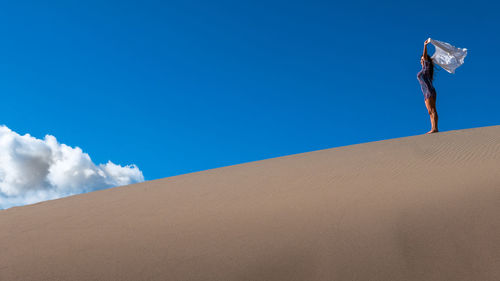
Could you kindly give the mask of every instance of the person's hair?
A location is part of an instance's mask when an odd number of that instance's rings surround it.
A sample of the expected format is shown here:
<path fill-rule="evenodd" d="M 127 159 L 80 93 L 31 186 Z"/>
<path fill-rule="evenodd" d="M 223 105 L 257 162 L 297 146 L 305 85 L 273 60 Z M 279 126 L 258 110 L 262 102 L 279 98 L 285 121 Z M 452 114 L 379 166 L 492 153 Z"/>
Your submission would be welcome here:
<path fill-rule="evenodd" d="M 434 71 L 434 64 L 431 58 L 427 53 L 425 57 L 424 56 L 424 60 L 425 60 L 429 61 L 430 65 L 430 71 L 429 69 L 430 74 L 430 78 L 431 82 L 433 81 Z"/>

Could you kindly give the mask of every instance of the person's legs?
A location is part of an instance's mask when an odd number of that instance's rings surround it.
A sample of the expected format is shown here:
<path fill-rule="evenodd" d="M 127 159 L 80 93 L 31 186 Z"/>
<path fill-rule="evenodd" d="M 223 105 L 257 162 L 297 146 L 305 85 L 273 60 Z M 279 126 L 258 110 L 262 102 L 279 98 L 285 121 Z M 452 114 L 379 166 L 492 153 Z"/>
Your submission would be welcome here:
<path fill-rule="evenodd" d="M 435 98 L 431 98 L 432 112 L 433 113 L 432 118 L 432 127 L 434 128 L 434 132 L 438 132 L 438 115 L 436 107 L 436 98 L 434 97 Z"/>
<path fill-rule="evenodd" d="M 431 125 L 431 130 L 427 133 L 434 133 L 438 132 L 438 116 L 436 108 L 436 99 L 432 97 L 431 97 L 427 99 L 426 98 L 425 103 L 430 117 Z"/>

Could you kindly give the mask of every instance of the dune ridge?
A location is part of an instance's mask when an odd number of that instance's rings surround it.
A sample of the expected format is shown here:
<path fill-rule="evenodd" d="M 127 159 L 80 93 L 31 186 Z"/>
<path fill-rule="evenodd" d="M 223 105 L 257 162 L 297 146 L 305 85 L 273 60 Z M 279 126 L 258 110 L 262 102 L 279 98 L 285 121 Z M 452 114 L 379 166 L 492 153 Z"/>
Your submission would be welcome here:
<path fill-rule="evenodd" d="M 500 125 L 401 138 L 328 149 L 247 163 L 88 193 L 0 211 L 0 280 L 298 280 L 469 280 L 500 281 Z"/>

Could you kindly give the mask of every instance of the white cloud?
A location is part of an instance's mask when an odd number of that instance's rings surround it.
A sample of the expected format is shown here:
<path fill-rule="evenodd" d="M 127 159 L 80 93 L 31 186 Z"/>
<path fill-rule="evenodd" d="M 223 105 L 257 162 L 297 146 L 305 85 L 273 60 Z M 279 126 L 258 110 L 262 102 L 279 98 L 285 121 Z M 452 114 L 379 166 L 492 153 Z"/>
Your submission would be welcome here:
<path fill-rule="evenodd" d="M 43 201 L 80 193 L 101 189 L 144 181 L 143 174 L 136 165 L 119 166 L 111 162 L 97 165 L 92 162 L 91 158 L 78 147 L 72 147 L 58 143 L 54 136 L 46 135 L 44 139 L 38 139 L 27 134 L 22 136 L 4 126 L 0 126 L 0 209 Z"/>

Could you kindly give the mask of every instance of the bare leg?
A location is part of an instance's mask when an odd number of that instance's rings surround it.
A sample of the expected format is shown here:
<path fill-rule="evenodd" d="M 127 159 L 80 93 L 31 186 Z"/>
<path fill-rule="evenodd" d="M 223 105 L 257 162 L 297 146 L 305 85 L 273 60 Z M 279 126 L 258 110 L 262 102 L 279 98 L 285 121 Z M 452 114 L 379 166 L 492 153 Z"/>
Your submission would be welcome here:
<path fill-rule="evenodd" d="M 432 105 L 432 125 L 434 132 L 438 132 L 438 115 L 436 107 L 436 99 L 431 99 Z"/>
<path fill-rule="evenodd" d="M 426 99 L 425 102 L 430 118 L 431 124 L 431 130 L 426 134 L 434 133 L 438 132 L 438 116 L 436 108 L 436 100 L 433 98 L 428 98 L 430 99 Z"/>

